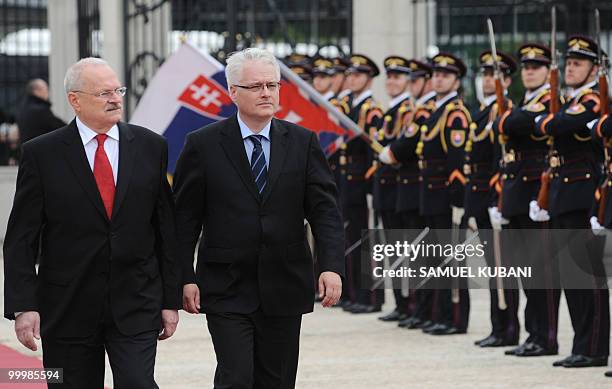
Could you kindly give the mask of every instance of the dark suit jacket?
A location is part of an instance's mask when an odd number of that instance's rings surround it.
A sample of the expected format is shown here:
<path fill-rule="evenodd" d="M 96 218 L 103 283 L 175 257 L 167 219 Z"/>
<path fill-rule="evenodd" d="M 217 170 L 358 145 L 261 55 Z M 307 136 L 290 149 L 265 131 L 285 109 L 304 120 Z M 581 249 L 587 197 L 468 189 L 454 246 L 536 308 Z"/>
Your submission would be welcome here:
<path fill-rule="evenodd" d="M 344 274 L 344 235 L 337 199 L 336 185 L 315 134 L 289 122 L 273 119 L 270 132 L 271 146 L 268 182 L 261 197 L 257 190 L 246 153 L 236 116 L 229 118 L 188 134 L 185 146 L 178 162 L 174 178 L 176 202 L 177 231 L 183 265 L 183 283 L 197 283 L 201 290 L 201 304 L 204 312 L 251 313 L 259 307 L 268 315 L 295 315 L 312 311 L 314 295 L 313 262 L 304 234 L 304 217 L 310 222 L 316 240 L 320 270 Z M 194 249 L 203 229 L 203 237 L 200 243 L 195 274 L 193 267 Z"/>
<path fill-rule="evenodd" d="M 114 207 L 111 222 L 107 216 L 75 122 L 25 143 L 17 180 L 17 188 L 4 245 L 5 287 L 5 317 L 12 318 L 15 311 L 39 311 L 41 318 L 41 333 L 62 336 L 86 336 L 92 334 L 101 318 L 106 298 L 110 300 L 110 307 L 118 329 L 127 336 L 160 327 L 162 307 L 177 309 L 181 303 L 179 276 L 180 267 L 176 265 L 172 196 L 166 176 L 167 145 L 162 137 L 142 127 L 119 123 L 119 167 Z M 40 244 L 40 267 L 37 275 L 34 267 Z"/>
<path fill-rule="evenodd" d="M 27 95 L 21 108 L 17 115 L 16 120 L 19 130 L 21 143 L 25 143 L 29 140 L 41 135 L 52 131 L 66 125 L 64 121 L 54 115 L 51 109 L 51 103 L 32 95 Z"/>

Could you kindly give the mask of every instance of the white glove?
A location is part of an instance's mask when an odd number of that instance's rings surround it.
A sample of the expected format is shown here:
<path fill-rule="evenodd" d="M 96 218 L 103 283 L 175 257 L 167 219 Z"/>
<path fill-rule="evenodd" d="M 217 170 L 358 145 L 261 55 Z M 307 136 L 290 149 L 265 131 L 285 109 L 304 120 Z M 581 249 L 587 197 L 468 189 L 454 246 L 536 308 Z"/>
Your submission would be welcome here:
<path fill-rule="evenodd" d="M 540 209 L 540 208 L 535 200 L 532 200 L 529 205 L 529 215 L 530 219 L 536 222 L 542 222 L 549 221 L 550 217 L 547 211 L 548 210 Z"/>
<path fill-rule="evenodd" d="M 497 230 L 501 230 L 503 225 L 509 224 L 509 220 L 505 219 L 502 215 L 498 208 L 495 206 L 493 207 L 489 207 L 488 210 L 490 221 L 493 228 L 493 229 Z"/>
<path fill-rule="evenodd" d="M 600 225 L 596 216 L 591 216 L 590 221 L 591 227 L 594 235 L 602 235 L 606 232 L 604 227 Z"/>
<path fill-rule="evenodd" d="M 453 206 L 452 209 L 452 223 L 456 225 L 461 225 L 462 218 L 465 212 L 464 208 L 461 208 Z"/>
<path fill-rule="evenodd" d="M 393 155 L 393 154 L 390 149 L 389 146 L 385 146 L 381 152 L 379 153 L 378 158 L 381 162 L 388 165 L 392 165 L 397 163 L 397 161 Z"/>

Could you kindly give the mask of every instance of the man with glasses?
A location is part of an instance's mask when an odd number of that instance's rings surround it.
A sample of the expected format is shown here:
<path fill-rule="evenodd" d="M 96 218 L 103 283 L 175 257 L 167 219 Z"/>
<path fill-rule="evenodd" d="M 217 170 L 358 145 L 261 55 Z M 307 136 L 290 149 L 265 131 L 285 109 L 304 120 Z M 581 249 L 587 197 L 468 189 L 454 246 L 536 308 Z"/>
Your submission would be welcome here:
<path fill-rule="evenodd" d="M 164 138 L 144 128 L 121 122 L 122 102 L 126 89 L 120 85 L 115 73 L 104 60 L 87 57 L 70 66 L 64 79 L 67 96 L 76 116 L 69 125 L 25 143 L 17 180 L 17 187 L 4 245 L 5 287 L 5 317 L 15 320 L 16 335 L 23 346 L 37 350 L 36 340 L 42 336 L 43 362 L 45 368 L 63 368 L 63 384 L 48 387 L 104 387 L 105 351 L 108 355 L 115 387 L 155 388 L 154 369 L 157 341 L 171 337 L 176 328 L 181 300 L 178 264 L 175 260 L 174 219 L 171 190 L 166 177 L 167 145 Z M 41 263 L 37 273 L 34 265 L 38 258 Z"/>
<path fill-rule="evenodd" d="M 217 359 L 214 387 L 219 388 L 291 388 L 295 386 L 302 315 L 313 310 L 315 290 L 312 258 L 305 235 L 304 218 L 310 223 L 315 240 L 321 273 L 317 279 L 323 307 L 330 307 L 338 301 L 342 289 L 344 234 L 337 199 L 337 189 L 315 133 L 291 123 L 273 118 L 279 106 L 280 68 L 273 55 L 263 49 L 249 48 L 229 56 L 225 70 L 231 98 L 238 108 L 238 114 L 190 133 L 178 162 L 174 178 L 178 236 L 183 267 L 183 307 L 189 313 L 205 312 Z M 193 265 L 195 248 L 202 232 L 195 271 Z"/>

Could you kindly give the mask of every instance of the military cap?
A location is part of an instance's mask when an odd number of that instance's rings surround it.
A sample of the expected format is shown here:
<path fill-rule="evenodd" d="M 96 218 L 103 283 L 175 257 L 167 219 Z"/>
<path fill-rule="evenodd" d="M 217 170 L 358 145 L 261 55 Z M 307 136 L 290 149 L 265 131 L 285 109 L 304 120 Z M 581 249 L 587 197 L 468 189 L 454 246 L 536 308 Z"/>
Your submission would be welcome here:
<path fill-rule="evenodd" d="M 409 60 L 405 58 L 398 56 L 389 56 L 384 59 L 384 65 L 386 73 L 396 73 L 409 74 L 410 72 Z"/>
<path fill-rule="evenodd" d="M 307 64 L 292 64 L 294 65 L 289 65 L 289 67 L 293 73 L 297 74 L 301 78 L 306 81 L 308 81 L 312 80 L 313 76 L 313 72 L 311 67 Z"/>
<path fill-rule="evenodd" d="M 349 57 L 350 66 L 347 70 L 350 72 L 357 72 L 368 73 L 371 77 L 375 77 L 380 74 L 379 69 L 375 62 L 368 57 L 364 55 L 360 54 L 354 54 Z"/>
<path fill-rule="evenodd" d="M 334 63 L 332 59 L 327 58 L 320 56 L 313 58 L 312 63 L 312 71 L 313 75 L 320 74 L 331 75 L 335 72 L 334 67 Z"/>
<path fill-rule="evenodd" d="M 533 62 L 548 66 L 551 62 L 551 50 L 549 47 L 536 43 L 527 43 L 518 48 L 518 56 L 521 63 Z"/>
<path fill-rule="evenodd" d="M 335 72 L 339 73 L 339 72 L 343 73 L 349 68 L 351 64 L 349 60 L 347 58 L 343 57 L 336 57 L 332 59 L 333 63 L 333 67 L 335 71 Z"/>
<path fill-rule="evenodd" d="M 409 64 L 411 79 L 416 79 L 420 77 L 427 77 L 427 78 L 431 77 L 432 69 L 431 65 L 425 62 L 414 59 L 409 60 Z"/>
<path fill-rule="evenodd" d="M 465 75 L 467 70 L 466 66 L 462 60 L 456 56 L 452 54 L 448 53 L 439 53 L 432 58 L 433 71 L 444 71 L 453 73 L 457 75 L 461 78 Z"/>
<path fill-rule="evenodd" d="M 598 47 L 596 42 L 589 37 L 581 35 L 574 35 L 570 36 L 567 42 L 566 58 L 573 58 L 588 59 L 594 62 L 598 62 Z"/>
<path fill-rule="evenodd" d="M 497 54 L 497 60 L 499 64 L 500 69 L 503 74 L 509 76 L 515 72 L 517 67 L 516 63 L 512 57 L 505 53 L 498 51 Z M 481 69 L 494 69 L 494 63 L 493 56 L 491 50 L 485 50 L 480 54 L 479 59 Z"/>
<path fill-rule="evenodd" d="M 310 56 L 303 54 L 293 53 L 289 55 L 288 55 L 284 58 L 284 62 L 290 67 L 294 65 L 310 65 L 311 61 L 311 57 L 308 57 Z"/>

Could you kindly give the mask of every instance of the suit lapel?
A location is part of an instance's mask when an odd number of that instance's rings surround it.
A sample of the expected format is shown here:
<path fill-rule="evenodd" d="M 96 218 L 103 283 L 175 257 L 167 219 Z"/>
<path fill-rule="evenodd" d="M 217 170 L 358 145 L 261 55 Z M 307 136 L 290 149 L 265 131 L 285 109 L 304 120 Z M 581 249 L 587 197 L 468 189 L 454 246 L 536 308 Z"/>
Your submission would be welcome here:
<path fill-rule="evenodd" d="M 261 201 L 248 160 L 236 115 L 235 115 L 226 121 L 225 126 L 221 131 L 222 136 L 220 142 L 223 149 L 233 166 L 239 174 L 244 184 L 257 201 Z"/>
<path fill-rule="evenodd" d="M 119 154 L 118 173 L 116 191 L 113 207 L 112 218 L 114 218 L 119 210 L 122 202 L 125 198 L 134 166 L 135 155 L 136 153 L 134 142 L 133 143 L 134 136 L 130 128 L 126 123 L 121 122 L 118 123 L 119 133 Z"/>
<path fill-rule="evenodd" d="M 265 202 L 270 196 L 271 191 L 279 176 L 287 154 L 288 149 L 287 145 L 288 141 L 288 132 L 281 122 L 273 118 L 270 131 L 271 147 L 268 177 L 268 182 L 263 192 L 263 202 Z"/>
<path fill-rule="evenodd" d="M 67 147 L 66 153 L 63 153 L 67 159 L 72 170 L 75 175 L 78 182 L 86 193 L 89 199 L 104 218 L 108 219 L 94 176 L 87 159 L 83 143 L 78 131 L 75 120 L 74 119 L 66 129 L 66 132 L 63 140 Z"/>

